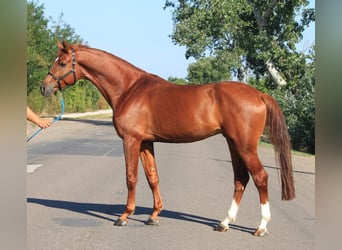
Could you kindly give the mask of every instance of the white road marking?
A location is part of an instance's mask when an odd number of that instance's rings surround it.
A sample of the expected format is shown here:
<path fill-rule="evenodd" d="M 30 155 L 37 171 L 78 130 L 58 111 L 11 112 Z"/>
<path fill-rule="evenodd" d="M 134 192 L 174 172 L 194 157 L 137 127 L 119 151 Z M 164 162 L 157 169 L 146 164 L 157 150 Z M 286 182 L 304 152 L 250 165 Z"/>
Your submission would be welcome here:
<path fill-rule="evenodd" d="M 43 166 L 42 164 L 28 164 L 27 167 L 27 173 L 31 173 L 35 171 L 37 169 Z"/>

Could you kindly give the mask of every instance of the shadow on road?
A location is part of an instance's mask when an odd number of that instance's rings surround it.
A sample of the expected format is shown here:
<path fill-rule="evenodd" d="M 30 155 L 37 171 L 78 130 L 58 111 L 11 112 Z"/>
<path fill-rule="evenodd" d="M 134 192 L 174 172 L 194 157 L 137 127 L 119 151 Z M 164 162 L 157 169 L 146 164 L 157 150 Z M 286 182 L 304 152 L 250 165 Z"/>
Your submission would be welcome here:
<path fill-rule="evenodd" d="M 52 208 L 62 209 L 74 212 L 89 215 L 98 218 L 110 221 L 114 223 L 116 220 L 109 217 L 113 215 L 119 217 L 125 209 L 125 205 L 95 204 L 97 203 L 84 203 L 67 201 L 32 198 L 27 198 L 27 203 L 33 203 L 45 206 Z M 163 218 L 167 218 L 197 223 L 206 225 L 211 227 L 215 230 L 216 227 L 219 222 L 218 220 L 207 218 L 200 216 L 187 213 L 178 212 L 169 210 L 163 210 L 159 216 Z M 232 224 L 229 225 L 231 229 L 240 231 L 252 234 L 255 232 L 256 228 L 250 228 Z M 134 215 L 150 215 L 153 209 L 145 207 L 137 206 Z M 129 219 L 144 223 L 144 221 L 138 220 L 130 217 Z M 105 214 L 100 216 L 98 213 Z"/>

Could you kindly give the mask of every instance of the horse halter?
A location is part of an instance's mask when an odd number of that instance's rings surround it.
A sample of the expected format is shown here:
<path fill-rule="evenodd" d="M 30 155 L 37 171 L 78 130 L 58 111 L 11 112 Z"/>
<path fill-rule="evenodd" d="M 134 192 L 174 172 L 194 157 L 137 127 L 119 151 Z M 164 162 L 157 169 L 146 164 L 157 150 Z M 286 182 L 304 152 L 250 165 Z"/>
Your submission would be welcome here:
<path fill-rule="evenodd" d="M 60 82 L 62 80 L 66 77 L 72 73 L 74 78 L 74 82 L 72 83 L 75 83 L 77 79 L 76 78 L 75 66 L 76 64 L 76 57 L 74 48 L 72 48 L 72 69 L 66 73 L 62 76 L 61 77 L 57 77 L 50 71 L 47 73 L 57 82 L 59 90 L 62 91 L 62 88 Z"/>

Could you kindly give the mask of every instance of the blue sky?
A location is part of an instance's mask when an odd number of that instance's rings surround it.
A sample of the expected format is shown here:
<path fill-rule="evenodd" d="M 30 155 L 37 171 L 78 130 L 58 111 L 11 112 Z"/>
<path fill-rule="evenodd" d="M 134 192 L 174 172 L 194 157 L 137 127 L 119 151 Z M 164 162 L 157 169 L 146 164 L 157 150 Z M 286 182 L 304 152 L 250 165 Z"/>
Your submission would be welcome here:
<path fill-rule="evenodd" d="M 156 74 L 166 79 L 171 76 L 183 78 L 187 76 L 187 65 L 195 60 L 185 58 L 185 47 L 181 47 L 173 44 L 169 36 L 172 32 L 173 28 L 173 24 L 170 9 L 163 10 L 165 0 L 136 1 L 128 0 L 124 1 L 112 0 L 86 0 L 80 1 L 60 0 L 56 1 L 52 0 L 40 0 L 39 3 L 44 5 L 46 17 L 51 17 L 56 21 L 63 12 L 62 20 L 69 24 L 81 38 L 88 42 L 89 46 L 108 51 L 151 73 Z M 314 25 L 312 25 L 304 34 L 304 38 L 302 43 L 297 46 L 300 51 L 307 48 L 315 41 L 315 36 Z M 310 6 L 314 6 L 314 0 L 310 0 Z"/>

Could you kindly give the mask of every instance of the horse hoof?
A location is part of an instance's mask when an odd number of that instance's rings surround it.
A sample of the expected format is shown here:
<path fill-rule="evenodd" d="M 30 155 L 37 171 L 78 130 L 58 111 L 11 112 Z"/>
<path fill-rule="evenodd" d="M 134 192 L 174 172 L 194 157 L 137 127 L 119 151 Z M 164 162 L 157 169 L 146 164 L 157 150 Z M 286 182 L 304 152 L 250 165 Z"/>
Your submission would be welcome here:
<path fill-rule="evenodd" d="M 269 231 L 265 228 L 263 229 L 257 229 L 254 234 L 256 236 L 263 237 L 268 235 L 269 233 Z"/>
<path fill-rule="evenodd" d="M 113 224 L 116 226 L 127 226 L 128 222 L 124 220 L 123 220 L 121 218 L 117 219 L 117 221 Z"/>
<path fill-rule="evenodd" d="M 225 232 L 228 231 L 229 227 L 228 227 L 221 223 L 220 223 L 215 227 L 215 231 L 221 232 Z"/>
<path fill-rule="evenodd" d="M 159 225 L 159 221 L 160 222 L 158 218 L 153 219 L 153 218 L 150 217 L 146 222 L 147 225 L 152 225 L 156 226 Z"/>

